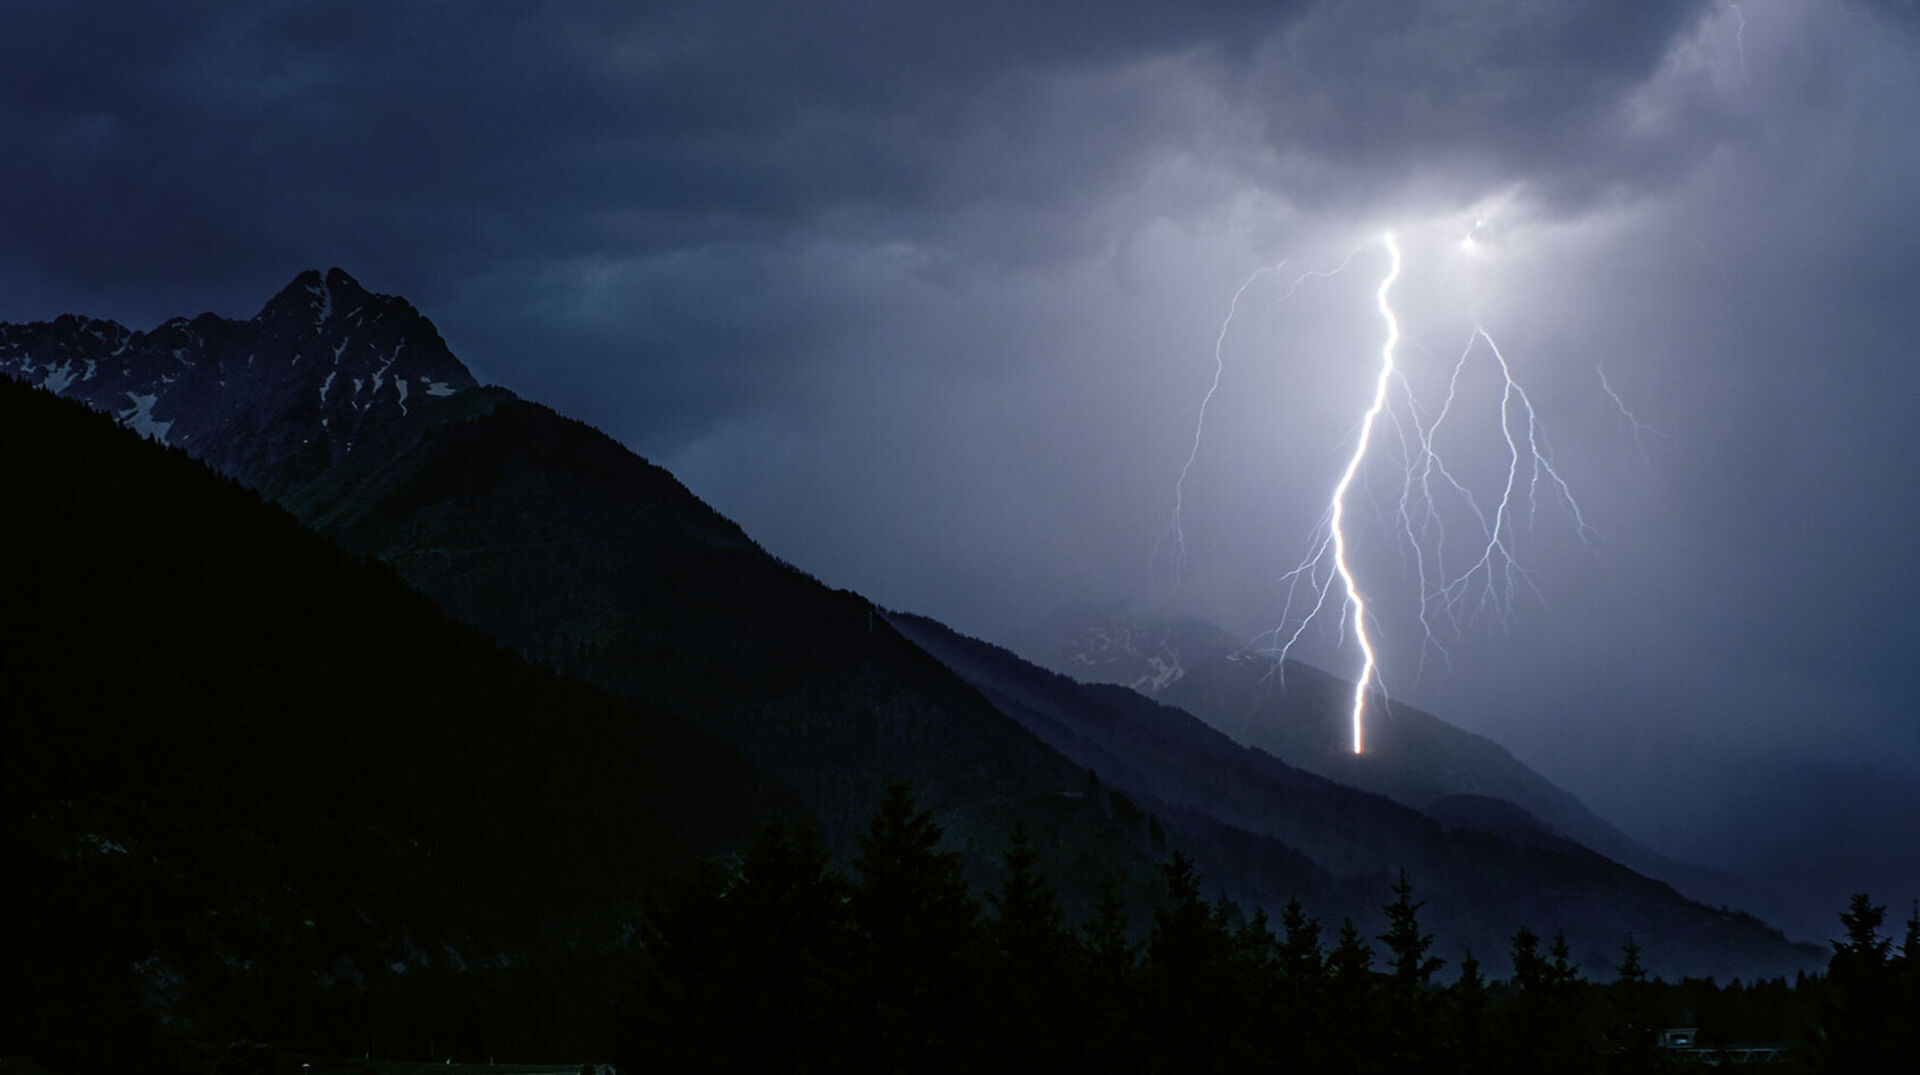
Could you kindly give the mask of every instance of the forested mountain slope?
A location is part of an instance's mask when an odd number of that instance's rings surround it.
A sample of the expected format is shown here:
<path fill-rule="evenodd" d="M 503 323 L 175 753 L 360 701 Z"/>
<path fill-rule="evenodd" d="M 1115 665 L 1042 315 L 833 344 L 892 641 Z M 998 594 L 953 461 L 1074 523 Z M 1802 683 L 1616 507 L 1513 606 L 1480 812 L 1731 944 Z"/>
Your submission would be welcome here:
<path fill-rule="evenodd" d="M 78 405 L 0 377 L 0 559 L 8 574 L 0 631 L 6 714 L 0 725 L 0 832 L 15 911 L 5 917 L 0 1039 L 48 1054 L 127 1047 L 158 1033 L 424 1056 L 428 1037 L 478 1050 L 483 1035 L 501 1052 L 589 1046 L 600 1007 L 583 999 L 597 988 L 575 957 L 618 947 L 647 900 L 702 857 L 735 847 L 771 812 L 796 808 L 795 796 L 729 746 L 667 711 L 558 678 L 451 620 L 384 566 L 346 554 L 249 490 Z M 535 989 L 561 1001 L 552 1019 L 491 1020 L 490 1004 L 525 1005 Z"/>

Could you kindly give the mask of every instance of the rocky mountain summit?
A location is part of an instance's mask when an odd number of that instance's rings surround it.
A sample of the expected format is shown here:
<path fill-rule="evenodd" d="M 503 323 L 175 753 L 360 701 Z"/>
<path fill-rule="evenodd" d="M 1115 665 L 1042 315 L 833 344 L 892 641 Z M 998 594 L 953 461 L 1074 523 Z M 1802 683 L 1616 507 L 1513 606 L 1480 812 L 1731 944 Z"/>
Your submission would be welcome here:
<path fill-rule="evenodd" d="M 234 320 L 209 313 L 170 320 L 149 331 L 133 331 L 112 321 L 65 314 L 49 322 L 0 325 L 0 372 L 108 412 L 136 431 L 189 451 L 223 473 L 272 497 L 310 480 L 353 450 L 365 429 L 477 384 L 430 322 L 404 299 L 369 292 L 343 270 L 304 271 L 249 320 Z"/>

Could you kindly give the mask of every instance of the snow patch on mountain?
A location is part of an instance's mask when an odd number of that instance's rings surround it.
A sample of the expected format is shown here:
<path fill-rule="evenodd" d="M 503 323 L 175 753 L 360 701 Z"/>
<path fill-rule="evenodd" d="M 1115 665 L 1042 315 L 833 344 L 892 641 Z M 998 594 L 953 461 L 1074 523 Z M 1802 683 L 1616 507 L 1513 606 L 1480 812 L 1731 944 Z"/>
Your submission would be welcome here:
<path fill-rule="evenodd" d="M 318 301 L 314 323 L 315 328 L 323 326 L 331 316 L 333 311 L 333 293 L 323 276 L 313 285 L 309 285 L 308 291 L 313 294 Z"/>
<path fill-rule="evenodd" d="M 370 293 L 338 268 L 301 273 L 248 320 L 233 320 L 211 314 L 171 319 L 144 333 L 111 322 L 67 315 L 46 322 L 0 323 L 0 373 L 107 411 L 132 429 L 170 444 L 206 446 L 201 458 L 226 474 L 269 493 L 302 482 L 349 450 L 369 427 L 418 412 L 430 397 L 448 397 L 479 385 L 453 354 L 431 322 L 401 298 Z"/>
<path fill-rule="evenodd" d="M 46 390 L 57 394 L 63 392 L 68 385 L 72 383 L 74 379 L 71 363 L 50 369 L 45 376 L 39 383 L 40 387 Z"/>
<path fill-rule="evenodd" d="M 1077 603 L 1060 609 L 1019 645 L 1040 664 L 1081 681 L 1117 684 L 1151 695 L 1159 694 L 1181 679 L 1199 661 L 1240 648 L 1237 641 L 1218 628 L 1197 620 L 1165 618 L 1138 613 L 1124 606 L 1105 606 Z"/>
<path fill-rule="evenodd" d="M 168 433 L 175 422 L 171 420 L 163 422 L 155 420 L 151 414 L 158 397 L 157 393 L 137 394 L 128 391 L 127 396 L 133 403 L 132 407 L 120 412 L 118 417 L 122 424 L 145 436 L 167 444 Z"/>

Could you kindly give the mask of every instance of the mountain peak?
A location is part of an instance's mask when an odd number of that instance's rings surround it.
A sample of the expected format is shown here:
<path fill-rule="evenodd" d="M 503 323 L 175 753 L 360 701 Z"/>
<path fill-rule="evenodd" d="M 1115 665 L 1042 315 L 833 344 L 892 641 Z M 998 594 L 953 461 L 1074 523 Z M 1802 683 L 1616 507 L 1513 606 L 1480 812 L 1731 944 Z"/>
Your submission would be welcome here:
<path fill-rule="evenodd" d="M 305 269 L 265 305 L 255 320 L 272 325 L 307 324 L 317 329 L 335 316 L 357 308 L 373 297 L 349 274 L 337 266 L 323 272 L 317 269 Z"/>
<path fill-rule="evenodd" d="M 434 398 L 452 396 L 477 384 L 429 321 L 401 297 L 370 293 L 344 269 L 303 270 L 249 321 L 235 321 L 212 314 L 169 320 L 148 333 L 131 334 L 115 324 L 68 318 L 49 326 L 0 327 L 0 373 L 82 399 L 133 427 L 178 447 L 187 447 L 219 471 L 272 494 L 309 480 L 372 433 Z"/>

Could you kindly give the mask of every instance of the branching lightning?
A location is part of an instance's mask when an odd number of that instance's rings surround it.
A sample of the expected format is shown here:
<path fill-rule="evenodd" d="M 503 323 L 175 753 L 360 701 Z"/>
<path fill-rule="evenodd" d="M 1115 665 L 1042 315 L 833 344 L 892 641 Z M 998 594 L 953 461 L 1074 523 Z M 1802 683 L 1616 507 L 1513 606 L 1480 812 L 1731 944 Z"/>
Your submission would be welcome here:
<path fill-rule="evenodd" d="M 1539 588 L 1515 554 L 1518 537 L 1546 502 L 1561 506 L 1583 543 L 1594 536 L 1568 483 L 1554 466 L 1533 403 L 1492 334 L 1477 325 L 1453 366 L 1440 404 L 1427 418 L 1413 385 L 1397 362 L 1402 324 L 1391 299 L 1402 272 L 1402 252 L 1392 233 L 1378 240 L 1389 262 L 1374 291 L 1375 306 L 1384 328 L 1371 398 L 1360 416 L 1352 450 L 1333 487 L 1306 556 L 1282 577 L 1286 603 L 1281 626 L 1269 632 L 1278 669 L 1307 632 L 1337 604 L 1337 634 L 1344 641 L 1350 633 L 1362 656 L 1350 708 L 1353 753 L 1363 753 L 1369 694 L 1386 695 L 1373 616 L 1354 561 L 1354 501 L 1385 422 L 1397 433 L 1402 477 L 1393 514 L 1419 590 L 1415 612 L 1424 636 L 1419 659 L 1434 651 L 1446 657 L 1440 627 L 1457 633 L 1485 615 L 1504 619 L 1517 592 Z M 1483 354 L 1492 367 L 1494 426 L 1504 450 L 1495 490 L 1483 501 L 1443 458 L 1439 443 L 1443 430 L 1462 421 L 1469 368 Z M 1169 531 L 1178 552 L 1183 542 L 1180 519 L 1182 490 L 1198 457 L 1207 406 L 1220 389 L 1224 367 L 1223 348 L 1243 296 L 1256 279 L 1282 266 L 1259 269 L 1236 291 L 1214 346 L 1215 372 L 1196 423 L 1194 442 L 1176 485 L 1174 518 Z M 1449 550 L 1447 520 L 1466 521 L 1476 534 Z M 1281 297 L 1290 297 L 1303 281 L 1342 274 L 1360 250 L 1334 270 L 1301 274 Z M 1602 374 L 1602 386 L 1621 412 L 1641 428 Z"/>
<path fill-rule="evenodd" d="M 1531 399 L 1515 377 L 1503 352 L 1487 330 L 1477 326 L 1455 369 L 1453 384 L 1481 344 L 1494 360 L 1500 376 L 1499 430 L 1507 450 L 1504 484 L 1490 517 L 1475 510 L 1485 532 L 1476 557 L 1460 572 L 1447 579 L 1423 598 L 1423 615 L 1435 604 L 1445 609 L 1458 627 L 1463 609 L 1470 613 L 1503 612 L 1511 595 L 1524 585 L 1532 589 L 1533 579 L 1512 553 L 1512 543 L 1521 513 L 1516 500 L 1525 485 L 1525 517 L 1530 519 L 1539 510 L 1542 487 L 1566 508 L 1582 541 L 1594 536 L 1568 484 L 1552 465 Z M 1423 439 L 1423 454 L 1431 466 L 1441 469 L 1432 448 L 1433 432 L 1448 413 L 1445 407 Z M 1471 494 L 1454 482 L 1452 488 L 1472 505 Z"/>
<path fill-rule="evenodd" d="M 1610 383 L 1603 367 L 1596 366 L 1596 374 L 1603 390 L 1620 416 L 1629 426 L 1635 448 L 1641 456 L 1643 462 L 1651 463 L 1651 459 L 1645 441 L 1647 435 L 1666 436 L 1659 431 L 1647 425 L 1629 408 L 1624 400 Z"/>
<path fill-rule="evenodd" d="M 1186 485 L 1200 453 L 1208 410 L 1221 385 L 1225 370 L 1224 347 L 1242 297 L 1262 276 L 1279 271 L 1287 264 L 1285 260 L 1256 270 L 1235 290 L 1217 335 L 1213 350 L 1214 367 L 1213 378 L 1199 406 L 1190 450 L 1176 480 L 1172 515 L 1167 529 L 1155 548 L 1156 559 L 1162 543 L 1170 542 L 1173 546 L 1174 570 L 1176 574 L 1185 566 L 1186 557 L 1183 512 Z M 1359 251 L 1354 251 L 1335 269 L 1308 271 L 1300 274 L 1278 298 L 1277 302 L 1285 302 L 1308 280 L 1329 278 L 1343 273 Z"/>
<path fill-rule="evenodd" d="M 1171 539 L 1176 572 L 1184 565 L 1186 558 L 1185 539 L 1182 518 L 1186 483 L 1198 458 L 1204 434 L 1207 411 L 1220 387 L 1225 367 L 1223 348 L 1242 296 L 1262 275 L 1279 270 L 1286 264 L 1282 262 L 1257 270 L 1246 279 L 1234 293 L 1230 301 L 1228 311 L 1220 327 L 1213 350 L 1214 368 L 1213 378 L 1199 405 L 1191 448 L 1175 484 L 1173 513 L 1164 540 Z"/>

